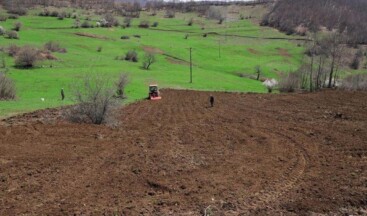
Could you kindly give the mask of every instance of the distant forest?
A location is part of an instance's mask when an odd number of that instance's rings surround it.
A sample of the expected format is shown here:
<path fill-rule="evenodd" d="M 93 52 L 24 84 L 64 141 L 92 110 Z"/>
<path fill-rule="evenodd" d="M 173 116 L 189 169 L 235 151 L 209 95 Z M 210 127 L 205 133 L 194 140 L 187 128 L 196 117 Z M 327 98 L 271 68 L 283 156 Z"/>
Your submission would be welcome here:
<path fill-rule="evenodd" d="M 263 19 L 261 24 L 274 27 L 289 34 L 304 34 L 308 31 L 312 32 L 316 32 L 324 28 L 328 30 L 336 30 L 345 33 L 350 44 L 367 44 L 367 0 L 277 0 L 274 4 L 267 15 Z"/>

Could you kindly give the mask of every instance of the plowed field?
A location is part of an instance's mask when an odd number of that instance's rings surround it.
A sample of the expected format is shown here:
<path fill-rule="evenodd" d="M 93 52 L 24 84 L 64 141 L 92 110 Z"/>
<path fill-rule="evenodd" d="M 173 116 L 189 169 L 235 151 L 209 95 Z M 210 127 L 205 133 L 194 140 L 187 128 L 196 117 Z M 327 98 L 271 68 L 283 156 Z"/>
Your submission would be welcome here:
<path fill-rule="evenodd" d="M 338 215 L 346 213 L 365 215 L 367 206 L 367 93 L 356 92 L 328 91 L 310 94 L 273 95 L 199 92 L 193 91 L 165 90 L 161 101 L 143 101 L 121 108 L 121 125 L 116 128 L 101 126 L 69 123 L 63 120 L 59 110 L 44 110 L 4 120 L 0 124 L 0 215 L 159 215 L 307 215 L 318 213 Z M 208 98 L 211 93 L 215 98 L 215 106 L 209 109 Z"/>

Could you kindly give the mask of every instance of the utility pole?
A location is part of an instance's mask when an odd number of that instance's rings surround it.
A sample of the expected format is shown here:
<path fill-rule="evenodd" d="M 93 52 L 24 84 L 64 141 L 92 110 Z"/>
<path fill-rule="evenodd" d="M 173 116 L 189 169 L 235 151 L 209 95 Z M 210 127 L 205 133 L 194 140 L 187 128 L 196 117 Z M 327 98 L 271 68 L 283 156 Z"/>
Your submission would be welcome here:
<path fill-rule="evenodd" d="M 221 41 L 220 40 L 218 41 L 219 47 L 219 51 L 218 49 L 219 53 L 219 58 L 221 58 Z"/>
<path fill-rule="evenodd" d="M 190 46 L 190 83 L 192 83 L 192 49 Z"/>

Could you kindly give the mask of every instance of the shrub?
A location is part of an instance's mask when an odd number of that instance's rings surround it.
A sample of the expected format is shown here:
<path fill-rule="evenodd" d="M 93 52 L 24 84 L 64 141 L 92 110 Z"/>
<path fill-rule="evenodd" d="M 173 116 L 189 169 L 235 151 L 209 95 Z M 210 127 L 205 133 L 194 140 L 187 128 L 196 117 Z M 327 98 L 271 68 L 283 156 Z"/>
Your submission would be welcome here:
<path fill-rule="evenodd" d="M 128 36 L 124 35 L 126 36 L 121 36 L 121 39 L 125 39 L 123 40 L 129 39 L 129 36 Z"/>
<path fill-rule="evenodd" d="M 292 72 L 282 76 L 279 83 L 279 91 L 282 92 L 293 92 L 297 89 L 298 89 L 300 84 L 300 80 L 299 76 L 296 72 Z"/>
<path fill-rule="evenodd" d="M 190 19 L 187 24 L 189 25 L 187 26 L 192 26 L 194 22 L 194 20 L 195 19 L 191 18 Z"/>
<path fill-rule="evenodd" d="M 52 17 L 58 17 L 59 16 L 59 12 L 57 11 L 52 11 L 50 15 Z"/>
<path fill-rule="evenodd" d="M 355 56 L 352 61 L 350 65 L 350 69 L 351 68 L 355 70 L 358 70 L 360 66 L 360 58 L 359 58 Z"/>
<path fill-rule="evenodd" d="M 8 18 L 11 19 L 18 19 L 19 17 L 19 15 L 13 14 L 9 14 Z"/>
<path fill-rule="evenodd" d="M 117 82 L 115 82 L 116 90 L 117 88 L 116 93 L 116 97 L 119 98 L 126 98 L 125 94 L 125 90 L 124 92 L 126 86 L 129 82 L 129 79 L 128 74 L 124 73 L 121 73 L 119 78 Z"/>
<path fill-rule="evenodd" d="M 349 90 L 360 90 L 367 91 L 367 74 L 353 74 L 355 75 L 351 75 L 342 80 L 341 87 L 342 89 Z"/>
<path fill-rule="evenodd" d="M 58 17 L 59 20 L 63 20 L 66 16 L 66 12 L 63 12 L 59 13 L 57 17 Z"/>
<path fill-rule="evenodd" d="M 105 17 L 100 20 L 101 26 L 102 27 L 109 27 L 118 26 L 119 24 L 117 19 L 111 14 L 108 14 L 104 16 Z"/>
<path fill-rule="evenodd" d="M 5 22 L 8 18 L 8 17 L 4 15 L 0 15 L 0 21 L 1 21 Z"/>
<path fill-rule="evenodd" d="M 357 70 L 359 69 L 362 58 L 363 60 L 364 52 L 362 48 L 359 48 L 357 52 L 356 52 L 354 57 L 350 65 L 351 68 Z"/>
<path fill-rule="evenodd" d="M 209 10 L 208 8 L 207 16 L 209 19 L 213 19 L 218 20 L 218 24 L 222 24 L 222 23 L 224 20 L 226 16 L 226 12 L 224 8 L 216 6 L 210 6 Z"/>
<path fill-rule="evenodd" d="M 82 28 L 91 28 L 91 25 L 86 19 L 81 25 Z"/>
<path fill-rule="evenodd" d="M 100 45 L 97 49 L 97 52 L 102 52 L 102 47 Z"/>
<path fill-rule="evenodd" d="M 124 27 L 130 27 L 131 26 L 132 18 L 130 17 L 125 17 L 123 23 L 124 23 Z"/>
<path fill-rule="evenodd" d="M 139 35 L 132 35 L 136 38 L 141 38 L 141 36 Z"/>
<path fill-rule="evenodd" d="M 21 47 L 16 46 L 18 45 L 13 44 L 11 45 L 7 48 L 7 52 L 9 56 L 13 57 L 17 55 L 16 54 L 19 52 L 20 48 Z"/>
<path fill-rule="evenodd" d="M 115 92 L 113 88 L 109 86 L 109 81 L 103 77 L 93 76 L 86 76 L 81 83 L 79 83 L 73 87 L 72 100 L 77 103 L 77 105 L 68 110 L 67 116 L 70 121 L 81 123 L 104 124 L 112 123 L 115 120 L 114 115 L 114 111 L 117 107 L 118 104 L 114 96 Z"/>
<path fill-rule="evenodd" d="M 50 41 L 46 43 L 45 42 L 44 49 L 45 49 L 51 52 L 56 52 L 65 53 L 68 51 L 64 48 L 61 48 L 60 44 L 56 42 Z"/>
<path fill-rule="evenodd" d="M 156 62 L 155 54 L 150 52 L 146 52 L 144 58 L 143 65 L 142 65 L 144 69 L 149 70 L 149 68 L 152 64 Z"/>
<path fill-rule="evenodd" d="M 50 11 L 46 9 L 42 11 L 37 15 L 42 16 L 49 16 L 50 15 Z"/>
<path fill-rule="evenodd" d="M 168 18 L 174 18 L 175 16 L 175 11 L 173 10 L 166 10 L 165 17 Z"/>
<path fill-rule="evenodd" d="M 16 22 L 15 24 L 14 22 L 14 26 L 13 30 L 16 31 L 20 31 L 21 27 L 22 27 L 22 23 L 20 22 Z"/>
<path fill-rule="evenodd" d="M 17 8 L 12 8 L 6 11 L 10 14 L 15 14 L 21 16 L 23 16 L 27 14 L 27 9 L 19 7 L 15 7 Z"/>
<path fill-rule="evenodd" d="M 201 36 L 206 37 L 207 37 L 207 33 L 205 33 Z"/>
<path fill-rule="evenodd" d="M 138 55 L 136 51 L 131 51 L 131 50 L 127 52 L 125 56 L 125 60 L 134 62 L 138 62 Z"/>
<path fill-rule="evenodd" d="M 12 39 L 19 39 L 19 36 L 17 32 L 12 30 L 13 31 L 7 31 L 6 34 L 7 38 Z"/>
<path fill-rule="evenodd" d="M 6 31 L 1 25 L 0 27 L 0 36 L 3 36 L 6 32 Z"/>
<path fill-rule="evenodd" d="M 10 100 L 15 99 L 16 95 L 16 90 L 14 82 L 10 79 L 6 77 L 3 73 L 0 73 L 0 100 Z"/>
<path fill-rule="evenodd" d="M 152 25 L 152 27 L 158 27 L 159 22 L 158 24 L 158 22 L 154 22 Z"/>
<path fill-rule="evenodd" d="M 37 61 L 39 60 L 38 55 L 38 51 L 34 48 L 27 46 L 23 47 L 22 47 L 17 54 L 15 60 L 15 66 L 19 68 L 29 68 L 34 67 Z"/>
<path fill-rule="evenodd" d="M 139 27 L 142 28 L 149 28 L 150 26 L 149 21 L 146 21 L 144 20 L 140 22 Z"/>

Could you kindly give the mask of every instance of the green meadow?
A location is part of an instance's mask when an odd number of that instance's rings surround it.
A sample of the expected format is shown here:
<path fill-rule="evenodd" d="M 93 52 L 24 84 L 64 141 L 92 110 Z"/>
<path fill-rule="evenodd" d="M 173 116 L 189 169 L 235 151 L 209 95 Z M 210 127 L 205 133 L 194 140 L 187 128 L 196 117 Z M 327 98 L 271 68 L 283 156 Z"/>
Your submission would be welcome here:
<path fill-rule="evenodd" d="M 194 14 L 178 14 L 172 19 L 164 18 L 163 12 L 155 16 L 150 16 L 143 11 L 139 19 L 133 19 L 131 28 L 72 28 L 75 20 L 70 18 L 59 20 L 54 17 L 40 17 L 35 10 L 17 20 L 8 20 L 0 23 L 5 29 L 11 29 L 14 22 L 23 22 L 23 27 L 19 33 L 20 39 L 14 40 L 0 37 L 0 46 L 5 48 L 12 44 L 21 45 L 30 45 L 40 48 L 48 41 L 58 42 L 62 47 L 67 49 L 67 53 L 53 53 L 58 59 L 51 61 L 40 61 L 34 69 L 19 69 L 14 67 L 14 59 L 2 53 L 8 69 L 7 75 L 15 81 L 17 89 L 17 99 L 13 101 L 0 101 L 0 116 L 4 117 L 19 113 L 52 107 L 56 107 L 73 103 L 70 97 L 70 87 L 82 79 L 88 73 L 103 75 L 112 82 L 117 79 L 121 72 L 129 73 L 130 82 L 126 89 L 127 103 L 142 99 L 147 96 L 147 86 L 151 83 L 156 83 L 162 88 L 188 89 L 218 91 L 267 92 L 265 88 L 260 81 L 245 77 L 255 76 L 255 66 L 260 65 L 263 78 L 277 78 L 280 74 L 297 68 L 301 63 L 303 56 L 303 41 L 295 41 L 296 37 L 289 36 L 267 27 L 261 27 L 250 20 L 238 20 L 228 21 L 218 25 L 216 21 L 199 17 Z M 156 61 L 149 70 L 142 69 L 142 61 L 145 51 L 152 51 L 156 53 Z M 115 59 L 124 55 L 128 50 L 135 50 L 139 55 L 139 63 Z M 137 27 L 142 20 L 147 20 L 152 24 L 157 21 L 159 26 L 146 29 Z M 193 73 L 193 83 L 190 83 L 189 51 L 192 47 Z M 66 100 L 61 102 L 60 93 L 61 88 L 65 88 Z M 91 16 L 90 24 L 94 24 L 101 18 L 97 16 Z M 188 26 L 187 22 L 191 18 L 195 19 L 193 26 Z M 122 40 L 120 36 L 130 36 L 128 40 Z M 86 15 L 81 15 L 82 23 Z M 102 48 L 101 52 L 96 51 L 98 47 Z M 203 33 L 207 33 L 207 37 L 203 37 Z M 119 17 L 122 24 L 123 17 Z M 138 34 L 140 38 L 133 36 Z"/>

